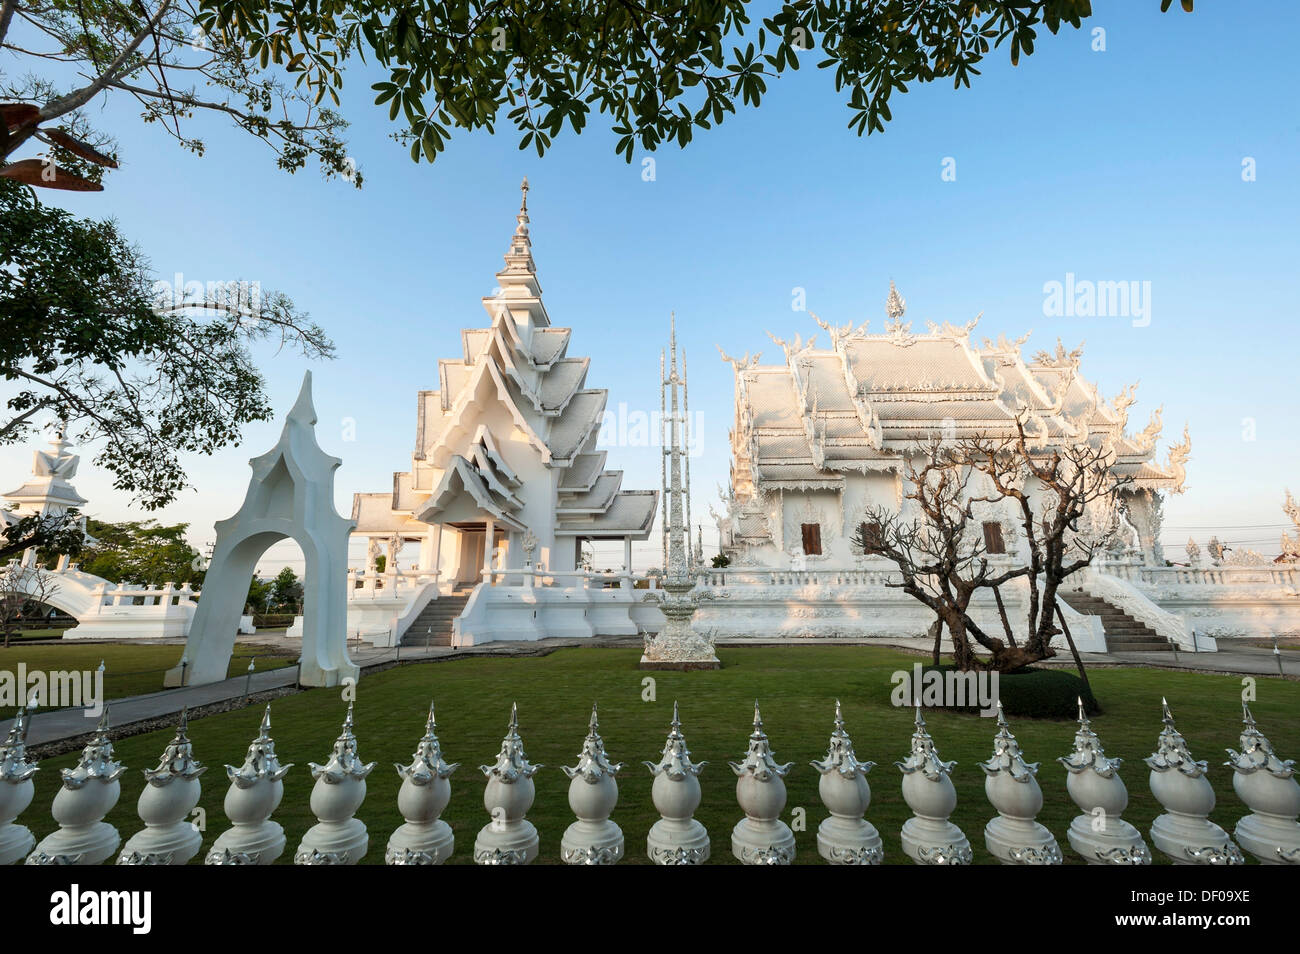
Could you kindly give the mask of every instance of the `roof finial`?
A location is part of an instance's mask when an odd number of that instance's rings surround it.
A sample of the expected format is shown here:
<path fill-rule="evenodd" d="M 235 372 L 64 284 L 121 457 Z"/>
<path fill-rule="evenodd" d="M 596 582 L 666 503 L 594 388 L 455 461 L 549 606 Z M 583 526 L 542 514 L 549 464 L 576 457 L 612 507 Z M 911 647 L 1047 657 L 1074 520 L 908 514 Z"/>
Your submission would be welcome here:
<path fill-rule="evenodd" d="M 528 234 L 528 228 L 529 218 L 527 210 L 527 195 L 529 188 L 528 180 L 525 176 L 521 184 L 521 204 L 517 219 L 516 235 L 525 236 Z"/>
<path fill-rule="evenodd" d="M 891 278 L 889 293 L 886 302 L 886 314 L 892 321 L 896 322 L 904 315 L 906 307 L 906 302 L 898 293 L 893 280 Z"/>
<path fill-rule="evenodd" d="M 527 208 L 527 194 L 530 187 L 526 176 L 521 182 L 521 204 L 516 218 L 517 222 L 505 260 L 508 272 L 534 272 L 535 268 L 531 253 L 531 240 L 529 234 L 529 218 Z"/>

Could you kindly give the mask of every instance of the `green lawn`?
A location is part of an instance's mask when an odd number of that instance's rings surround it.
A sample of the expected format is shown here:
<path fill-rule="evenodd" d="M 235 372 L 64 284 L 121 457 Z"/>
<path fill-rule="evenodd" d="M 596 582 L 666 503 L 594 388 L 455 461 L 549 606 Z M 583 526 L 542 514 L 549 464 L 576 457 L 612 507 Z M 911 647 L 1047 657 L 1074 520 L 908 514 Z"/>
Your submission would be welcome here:
<path fill-rule="evenodd" d="M 52 640 L 62 638 L 65 632 L 74 627 L 37 627 L 17 630 L 11 634 L 11 640 L 47 639 Z"/>
<path fill-rule="evenodd" d="M 109 700 L 161 690 L 164 672 L 178 663 L 183 647 L 179 645 L 135 645 L 119 643 L 70 642 L 38 645 L 16 645 L 0 650 L 0 670 L 16 672 L 19 663 L 24 663 L 28 670 L 67 671 L 96 670 L 102 660 L 105 666 L 104 695 Z M 263 648 L 237 643 L 229 668 L 229 675 L 243 675 L 253 654 L 260 652 L 255 661 L 256 672 L 295 664 L 295 658 L 266 655 Z M 0 705 L 0 720 L 12 718 L 16 707 Z"/>
<path fill-rule="evenodd" d="M 640 761 L 659 759 L 675 699 L 680 701 L 685 733 L 694 758 L 711 762 L 701 776 L 704 798 L 697 816 L 711 832 L 714 863 L 730 863 L 730 829 L 741 816 L 735 800 L 735 776 L 725 763 L 744 756 L 756 696 L 778 759 L 796 762 L 788 777 L 787 822 L 794 807 L 806 808 L 808 830 L 796 833 L 799 863 L 817 863 L 815 829 L 826 814 L 816 795 L 818 776 L 807 762 L 824 757 L 837 695 L 859 757 L 878 762 L 870 777 L 874 798 L 867 817 L 882 831 L 887 863 L 904 863 L 898 832 L 909 813 L 900 796 L 900 774 L 892 763 L 906 755 L 914 714 L 889 705 L 891 671 L 909 668 L 919 658 L 880 647 L 798 647 L 720 649 L 725 668 L 716 672 L 656 673 L 657 702 L 644 701 L 638 649 L 566 649 L 542 658 L 476 658 L 395 668 L 361 680 L 355 722 L 362 757 L 377 762 L 360 813 L 372 833 L 366 864 L 382 863 L 384 845 L 398 823 L 395 762 L 407 762 L 421 733 L 430 697 L 438 703 L 439 733 L 447 760 L 464 763 L 452 778 L 453 797 L 444 817 L 457 833 L 453 863 L 469 863 L 476 831 L 489 820 L 482 804 L 484 779 L 476 766 L 494 761 L 513 701 L 519 701 L 522 736 L 530 761 L 547 766 L 536 776 L 537 798 L 529 816 L 541 833 L 541 862 L 557 863 L 561 833 L 573 819 L 567 804 L 568 781 L 558 766 L 575 764 L 593 699 L 600 702 L 602 736 L 612 757 L 625 763 L 615 818 L 627 835 L 627 863 L 645 863 L 645 835 L 656 817 L 649 796 L 651 777 Z M 1160 727 L 1160 697 L 1166 696 L 1195 756 L 1210 762 L 1210 776 L 1220 800 L 1213 819 L 1228 830 L 1246 810 L 1232 792 L 1223 747 L 1238 745 L 1241 681 L 1232 677 L 1140 669 L 1103 669 L 1090 675 L 1104 712 L 1093 723 L 1109 755 L 1122 757 L 1131 800 L 1125 816 L 1146 834 L 1159 809 L 1148 789 L 1143 757 L 1152 753 Z M 273 706 L 273 733 L 282 762 L 294 762 L 276 818 L 287 830 L 286 864 L 312 817 L 307 804 L 312 783 L 307 762 L 325 762 L 345 711 L 337 690 L 319 689 L 285 698 Z M 975 763 L 992 753 L 993 719 L 931 710 L 926 717 L 942 757 L 959 761 L 953 777 L 960 799 L 953 820 L 965 830 L 981 863 L 991 861 L 983 846 L 982 827 L 993 813 L 983 793 L 984 775 Z M 258 709 L 209 716 L 190 725 L 197 756 L 212 768 L 203 778 L 208 827 L 204 851 L 228 824 L 220 808 L 227 784 L 221 764 L 239 764 L 261 717 Z M 1065 769 L 1053 760 L 1072 749 L 1073 722 L 1015 720 L 1011 725 L 1029 759 L 1042 762 L 1039 775 L 1047 804 L 1038 819 L 1054 832 L 1068 861 L 1075 862 L 1064 833 L 1076 810 L 1065 792 Z M 1300 755 L 1300 684 L 1261 678 L 1252 711 L 1282 757 Z M 171 733 L 156 732 L 122 741 L 116 753 L 129 767 L 118 806 L 109 817 L 125 838 L 142 827 L 133 810 L 144 781 L 139 770 L 153 766 Z M 35 800 L 20 820 L 41 837 L 54 828 L 48 809 L 58 784 L 58 769 L 75 763 L 74 753 L 43 762 Z"/>

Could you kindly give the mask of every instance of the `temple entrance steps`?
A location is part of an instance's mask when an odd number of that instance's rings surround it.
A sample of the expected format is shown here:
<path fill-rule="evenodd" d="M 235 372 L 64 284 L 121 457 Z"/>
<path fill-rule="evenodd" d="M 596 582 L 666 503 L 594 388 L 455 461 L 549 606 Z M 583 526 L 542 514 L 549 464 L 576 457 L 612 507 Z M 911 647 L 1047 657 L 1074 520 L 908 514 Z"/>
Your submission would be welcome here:
<path fill-rule="evenodd" d="M 467 587 L 455 591 L 451 594 L 430 601 L 406 628 L 400 640 L 402 646 L 452 646 L 453 620 L 461 615 L 473 589 Z"/>
<path fill-rule="evenodd" d="M 1071 608 L 1083 615 L 1097 616 L 1101 619 L 1109 652 L 1170 652 L 1171 648 L 1168 642 L 1147 625 L 1135 619 L 1105 600 L 1079 590 L 1062 590 L 1060 595 Z"/>

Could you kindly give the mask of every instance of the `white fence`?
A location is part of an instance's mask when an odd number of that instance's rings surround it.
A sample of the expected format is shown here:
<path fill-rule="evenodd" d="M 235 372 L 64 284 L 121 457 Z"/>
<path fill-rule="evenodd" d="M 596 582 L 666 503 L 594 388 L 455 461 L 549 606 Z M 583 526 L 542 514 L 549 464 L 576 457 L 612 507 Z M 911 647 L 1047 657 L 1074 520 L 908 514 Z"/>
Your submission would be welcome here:
<path fill-rule="evenodd" d="M 59 827 L 38 843 L 16 819 L 32 800 L 35 765 L 25 759 L 26 716 L 21 710 L 0 752 L 0 864 L 65 865 L 103 864 L 176 865 L 198 858 L 205 836 L 189 819 L 200 799 L 202 767 L 192 752 L 185 715 L 154 769 L 147 770 L 137 809 L 144 824 L 125 844 L 104 817 L 118 801 L 127 769 L 115 759 L 106 715 L 75 768 L 65 769 L 51 811 Z M 1154 753 L 1146 759 L 1152 794 L 1165 810 L 1148 830 L 1155 850 L 1176 864 L 1241 864 L 1244 850 L 1266 864 L 1300 864 L 1300 792 L 1290 764 L 1277 756 L 1244 704 L 1239 753 L 1229 748 L 1235 791 L 1248 810 L 1229 834 L 1206 817 L 1215 804 L 1205 762 L 1195 761 L 1166 704 Z M 1065 791 L 1081 811 L 1065 832 L 1069 847 L 1088 864 L 1150 864 L 1153 854 L 1142 834 L 1121 816 L 1128 799 L 1117 760 L 1107 757 L 1081 705 L 1073 749 L 1063 756 Z M 1037 763 L 1028 763 L 998 703 L 990 759 L 979 763 L 993 816 L 983 826 L 985 848 L 1001 864 L 1053 865 L 1064 860 L 1055 836 L 1034 819 L 1044 804 Z M 241 767 L 227 766 L 229 789 L 223 805 L 231 824 L 209 847 L 202 861 L 215 865 L 272 864 L 286 852 L 285 834 L 271 818 L 283 795 L 283 780 L 292 766 L 281 764 L 275 750 L 268 707 Z M 296 865 L 358 864 L 369 848 L 369 832 L 357 814 L 366 799 L 366 778 L 376 766 L 361 759 L 350 704 L 340 733 L 323 764 L 312 764 L 311 808 L 318 818 L 291 856 Z M 908 754 L 900 763 L 902 797 L 913 813 L 899 832 L 904 854 L 917 865 L 972 864 L 971 843 L 952 818 L 958 802 L 950 777 L 955 763 L 943 761 L 918 704 Z M 859 761 L 836 701 L 826 756 L 810 765 L 822 776 L 818 790 L 828 812 L 817 831 L 818 855 L 831 864 L 879 864 L 885 859 L 881 835 L 865 816 L 872 799 L 866 776 L 875 763 Z M 742 760 L 728 764 L 741 783 L 736 786 L 739 821 L 731 830 L 731 853 L 744 864 L 789 864 L 796 858 L 795 838 L 785 822 L 785 777 L 795 763 L 781 763 L 772 751 L 757 704 Z M 389 865 L 442 864 L 455 853 L 455 833 L 439 818 L 452 796 L 450 777 L 458 766 L 443 760 L 432 708 L 409 765 L 399 765 L 398 807 L 406 821 L 391 834 L 383 857 Z M 527 818 L 540 768 L 529 763 L 514 709 L 496 761 L 483 765 L 485 824 L 475 835 L 472 857 L 479 864 L 525 864 L 537 859 L 541 835 Z M 711 856 L 710 835 L 693 815 L 700 803 L 702 764 L 692 763 L 676 705 L 659 760 L 643 762 L 653 778 L 649 795 L 661 818 L 648 832 L 645 855 L 656 864 L 701 864 Z M 567 767 L 569 804 L 577 819 L 560 836 L 561 858 L 569 864 L 615 864 L 628 848 L 615 820 L 621 768 L 605 751 L 594 706 L 574 767 Z"/>

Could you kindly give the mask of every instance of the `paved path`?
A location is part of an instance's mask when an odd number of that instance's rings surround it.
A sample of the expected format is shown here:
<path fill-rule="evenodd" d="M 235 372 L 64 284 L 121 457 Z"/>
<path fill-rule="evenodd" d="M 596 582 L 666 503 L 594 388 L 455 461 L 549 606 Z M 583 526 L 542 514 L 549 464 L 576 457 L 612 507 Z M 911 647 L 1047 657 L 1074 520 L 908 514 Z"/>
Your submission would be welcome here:
<path fill-rule="evenodd" d="M 1143 666 L 1180 670 L 1278 676 L 1278 657 L 1268 648 L 1243 646 L 1212 653 L 1167 653 L 1080 654 L 1086 666 Z M 248 677 L 242 675 L 206 685 L 180 687 L 110 701 L 110 724 L 119 727 L 178 713 L 184 707 L 194 709 L 243 697 Z M 447 647 L 402 647 L 400 655 L 401 662 L 487 656 L 523 656 L 544 654 L 558 648 L 585 646 L 639 646 L 637 637 L 581 639 L 546 639 L 534 642 L 495 642 L 460 651 Z M 29 726 L 28 745 L 39 745 L 81 736 L 94 729 L 98 716 L 81 709 L 69 708 L 36 713 Z M 297 666 L 255 672 L 246 686 L 250 694 L 294 686 L 297 678 Z M 890 646 L 929 653 L 933 644 L 929 639 L 818 639 L 817 644 Z M 352 660 L 364 670 L 398 662 L 398 653 L 394 648 L 350 648 Z M 722 640 L 723 649 L 730 646 L 809 645 L 810 639 Z M 1280 654 L 1284 675 L 1300 678 L 1300 652 L 1285 651 Z M 1043 664 L 1073 669 L 1074 662 L 1067 652 Z M 6 735 L 13 720 L 0 721 L 0 740 Z M 259 641 L 268 646 L 280 646 L 283 641 L 271 639 Z M 297 646 L 296 642 L 284 641 L 284 646 Z"/>

